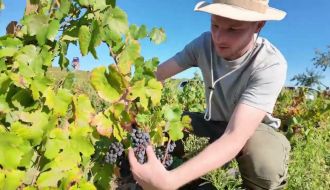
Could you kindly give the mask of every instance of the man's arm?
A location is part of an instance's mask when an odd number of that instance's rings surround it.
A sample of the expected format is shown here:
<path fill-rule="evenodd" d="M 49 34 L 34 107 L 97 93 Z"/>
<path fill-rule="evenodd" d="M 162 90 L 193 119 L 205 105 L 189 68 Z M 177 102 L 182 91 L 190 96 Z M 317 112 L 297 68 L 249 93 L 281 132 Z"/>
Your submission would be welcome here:
<path fill-rule="evenodd" d="M 157 67 L 157 70 L 155 74 L 158 81 L 161 81 L 163 83 L 164 80 L 171 77 L 180 72 L 186 69 L 180 67 L 176 61 L 172 58 L 168 60 L 167 60 Z"/>
<path fill-rule="evenodd" d="M 265 115 L 265 111 L 243 104 L 239 104 L 235 109 L 230 120 L 227 128 L 223 136 L 208 146 L 200 153 L 196 156 L 179 167 L 171 171 L 166 171 L 158 161 L 157 161 L 151 148 L 149 146 L 147 151 L 148 157 L 148 162 L 143 165 L 138 164 L 131 149 L 129 157 L 131 165 L 131 169 L 135 178 L 144 189 L 176 189 L 189 182 L 215 169 L 220 167 L 235 157 L 243 147 L 247 141 L 253 134 L 261 122 Z"/>
<path fill-rule="evenodd" d="M 266 113 L 259 109 L 249 106 L 245 104 L 239 104 L 236 108 L 232 116 L 225 132 L 218 140 L 211 144 L 207 147 L 198 155 L 176 169 L 171 172 L 175 179 L 175 189 L 187 183 L 192 180 L 204 175 L 209 172 L 224 165 L 226 163 L 233 159 L 236 156 L 246 143 L 249 138 L 253 135 L 256 129 L 260 124 Z"/>

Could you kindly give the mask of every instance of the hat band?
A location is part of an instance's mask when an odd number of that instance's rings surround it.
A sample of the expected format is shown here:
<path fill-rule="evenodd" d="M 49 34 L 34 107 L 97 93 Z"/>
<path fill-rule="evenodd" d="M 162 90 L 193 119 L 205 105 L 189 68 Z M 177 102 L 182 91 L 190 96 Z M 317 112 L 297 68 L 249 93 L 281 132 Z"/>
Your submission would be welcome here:
<path fill-rule="evenodd" d="M 213 0 L 214 3 L 220 3 L 225 4 L 232 5 L 246 9 L 254 11 L 261 13 L 265 13 L 268 7 L 268 1 L 252 0 Z"/>

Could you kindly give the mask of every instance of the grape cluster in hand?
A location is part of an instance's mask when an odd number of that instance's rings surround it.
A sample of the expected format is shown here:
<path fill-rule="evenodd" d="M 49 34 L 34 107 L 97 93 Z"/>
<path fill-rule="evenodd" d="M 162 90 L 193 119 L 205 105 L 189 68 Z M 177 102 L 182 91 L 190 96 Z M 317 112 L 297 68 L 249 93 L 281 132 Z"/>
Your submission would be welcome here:
<path fill-rule="evenodd" d="M 115 142 L 111 143 L 109 147 L 108 152 L 106 152 L 105 158 L 105 162 L 109 164 L 116 164 L 119 159 L 123 156 L 124 148 L 122 143 L 118 142 Z"/>
<path fill-rule="evenodd" d="M 131 135 L 133 145 L 133 149 L 136 157 L 139 163 L 143 164 L 144 163 L 147 161 L 146 154 L 146 148 L 147 146 L 150 142 L 150 138 L 149 134 L 144 132 L 139 128 L 133 128 Z"/>

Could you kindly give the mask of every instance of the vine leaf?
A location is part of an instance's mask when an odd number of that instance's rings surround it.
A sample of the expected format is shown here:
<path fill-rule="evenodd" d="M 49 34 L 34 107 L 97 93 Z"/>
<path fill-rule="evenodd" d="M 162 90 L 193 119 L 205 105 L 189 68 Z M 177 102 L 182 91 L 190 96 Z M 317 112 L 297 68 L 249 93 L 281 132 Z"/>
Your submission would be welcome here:
<path fill-rule="evenodd" d="M 88 26 L 84 25 L 80 27 L 79 30 L 78 36 L 79 40 L 79 45 L 81 53 L 83 56 L 87 55 L 90 42 L 91 38 L 91 33 Z"/>
<path fill-rule="evenodd" d="M 165 41 L 166 39 L 165 31 L 161 28 L 160 29 L 156 28 L 153 28 L 149 35 L 152 42 L 156 43 L 154 44 L 159 44 Z"/>
<path fill-rule="evenodd" d="M 93 70 L 91 74 L 91 81 L 92 85 L 96 90 L 101 98 L 111 103 L 118 101 L 121 97 L 124 90 L 122 87 L 123 87 L 123 83 L 122 78 L 117 78 L 117 80 L 111 79 L 113 80 L 109 80 L 110 76 L 106 73 L 106 68 L 104 67 L 100 67 L 93 69 Z M 116 70 L 112 67 L 110 67 L 111 71 L 109 75 L 114 76 L 114 75 L 119 76 Z"/>

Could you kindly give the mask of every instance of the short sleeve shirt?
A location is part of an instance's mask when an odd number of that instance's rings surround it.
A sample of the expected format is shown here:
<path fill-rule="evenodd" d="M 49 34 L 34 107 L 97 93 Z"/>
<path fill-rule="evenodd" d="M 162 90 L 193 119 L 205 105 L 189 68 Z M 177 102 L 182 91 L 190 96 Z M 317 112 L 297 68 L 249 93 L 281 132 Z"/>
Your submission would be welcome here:
<path fill-rule="evenodd" d="M 199 67 L 202 73 L 205 86 L 206 101 L 209 99 L 210 89 L 212 85 L 211 74 L 211 70 L 213 71 L 214 81 L 232 71 L 232 73 L 219 81 L 215 86 L 213 96 L 211 100 L 212 108 L 211 110 L 212 116 L 211 120 L 220 121 L 229 121 L 232 114 L 237 104 L 242 103 L 264 111 L 267 113 L 262 122 L 276 128 L 280 127 L 280 120 L 272 116 L 272 114 L 276 100 L 284 84 L 286 78 L 287 62 L 279 50 L 266 39 L 259 37 L 253 49 L 247 52 L 239 58 L 232 61 L 228 61 L 217 55 L 213 46 L 210 32 L 206 32 L 185 46 L 183 50 L 179 52 L 173 57 L 179 66 L 186 69 L 192 67 Z M 212 60 L 213 70 L 211 67 L 211 59 Z"/>

